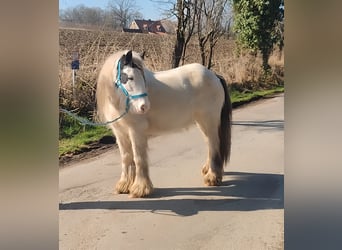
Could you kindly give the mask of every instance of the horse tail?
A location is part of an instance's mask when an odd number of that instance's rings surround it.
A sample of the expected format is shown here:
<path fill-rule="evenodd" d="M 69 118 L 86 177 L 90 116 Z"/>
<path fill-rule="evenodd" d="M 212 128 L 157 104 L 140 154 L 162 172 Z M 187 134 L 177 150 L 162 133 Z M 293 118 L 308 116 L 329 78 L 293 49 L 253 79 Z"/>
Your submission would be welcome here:
<path fill-rule="evenodd" d="M 218 75 L 217 76 L 219 79 L 224 90 L 225 99 L 221 110 L 220 124 L 218 129 L 220 144 L 220 153 L 221 159 L 223 163 L 224 164 L 229 161 L 230 157 L 231 149 L 231 137 L 232 115 L 232 106 L 230 97 L 227 84 L 225 80 L 222 76 Z"/>

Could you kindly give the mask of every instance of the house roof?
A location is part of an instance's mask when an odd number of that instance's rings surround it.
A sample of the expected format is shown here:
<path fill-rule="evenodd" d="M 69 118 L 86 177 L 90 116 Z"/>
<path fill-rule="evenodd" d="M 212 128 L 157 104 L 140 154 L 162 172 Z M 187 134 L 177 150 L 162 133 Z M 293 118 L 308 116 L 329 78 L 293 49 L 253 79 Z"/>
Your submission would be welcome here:
<path fill-rule="evenodd" d="M 161 22 L 162 21 L 153 21 L 149 19 L 149 20 L 138 19 L 134 19 L 135 22 L 141 31 L 142 29 L 143 33 L 145 31 L 144 26 L 147 26 L 147 31 L 149 32 L 158 33 L 160 32 L 165 33 L 166 31 Z M 159 26 L 159 30 L 158 28 Z"/>

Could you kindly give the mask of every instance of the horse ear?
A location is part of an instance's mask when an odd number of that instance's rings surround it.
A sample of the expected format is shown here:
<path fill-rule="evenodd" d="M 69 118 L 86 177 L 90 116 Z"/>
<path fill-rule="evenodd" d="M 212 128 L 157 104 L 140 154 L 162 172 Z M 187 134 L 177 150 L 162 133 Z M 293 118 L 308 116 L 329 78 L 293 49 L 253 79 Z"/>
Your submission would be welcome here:
<path fill-rule="evenodd" d="M 126 54 L 125 56 L 124 65 L 132 65 L 132 50 L 129 50 Z"/>
<path fill-rule="evenodd" d="M 144 60 L 145 55 L 145 51 L 143 51 L 143 52 L 139 54 L 142 59 Z"/>

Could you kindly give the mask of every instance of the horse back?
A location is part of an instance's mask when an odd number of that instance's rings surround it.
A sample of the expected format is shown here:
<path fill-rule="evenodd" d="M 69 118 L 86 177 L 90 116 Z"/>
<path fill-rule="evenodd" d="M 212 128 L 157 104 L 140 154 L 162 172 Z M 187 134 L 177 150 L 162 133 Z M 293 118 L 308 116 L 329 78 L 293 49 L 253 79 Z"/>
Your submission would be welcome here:
<path fill-rule="evenodd" d="M 147 115 L 152 130 L 175 130 L 187 127 L 194 123 L 196 113 L 201 112 L 216 112 L 221 109 L 224 102 L 224 93 L 220 81 L 213 72 L 209 70 L 201 64 L 194 63 L 173 69 L 154 73 L 149 71 L 145 73 L 151 107 Z"/>

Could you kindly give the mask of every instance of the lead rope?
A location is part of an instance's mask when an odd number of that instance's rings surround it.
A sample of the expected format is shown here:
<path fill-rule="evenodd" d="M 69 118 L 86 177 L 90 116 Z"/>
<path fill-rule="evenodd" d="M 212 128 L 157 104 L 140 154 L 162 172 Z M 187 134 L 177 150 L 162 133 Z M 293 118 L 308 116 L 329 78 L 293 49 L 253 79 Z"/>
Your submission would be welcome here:
<path fill-rule="evenodd" d="M 61 108 L 60 107 L 59 111 L 67 114 L 72 117 L 76 120 L 80 122 L 81 125 L 99 126 L 105 126 L 111 123 L 115 122 L 120 119 L 125 115 L 128 113 L 126 108 L 125 112 L 123 113 L 118 117 L 110 121 L 105 122 L 101 123 L 89 121 L 88 119 L 78 116 L 75 114 L 65 109 Z"/>
<path fill-rule="evenodd" d="M 126 97 L 126 107 L 124 112 L 118 117 L 112 120 L 105 122 L 101 123 L 89 121 L 88 119 L 79 116 L 73 113 L 72 112 L 62 108 L 59 109 L 59 111 L 67 114 L 72 117 L 76 120 L 80 122 L 81 125 L 100 126 L 105 126 L 111 123 L 113 123 L 117 121 L 127 114 L 129 109 L 129 101 L 131 98 L 133 99 L 145 96 L 148 94 L 144 93 L 139 95 L 130 96 L 128 92 L 122 84 L 120 78 L 121 80 L 121 68 L 120 61 L 119 59 L 117 70 L 117 78 L 115 82 L 114 81 L 115 85 L 116 88 L 120 87 L 120 88 L 125 95 Z"/>

